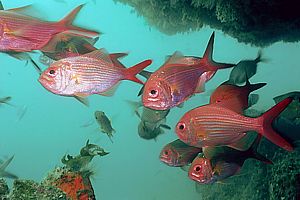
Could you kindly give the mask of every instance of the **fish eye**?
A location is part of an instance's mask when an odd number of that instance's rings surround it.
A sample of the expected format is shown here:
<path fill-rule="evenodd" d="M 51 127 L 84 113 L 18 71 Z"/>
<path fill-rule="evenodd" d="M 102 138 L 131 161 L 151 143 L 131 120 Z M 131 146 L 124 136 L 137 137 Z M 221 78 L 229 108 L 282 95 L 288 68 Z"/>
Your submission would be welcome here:
<path fill-rule="evenodd" d="M 178 129 L 183 130 L 185 129 L 185 124 L 183 123 L 179 123 L 178 125 Z"/>
<path fill-rule="evenodd" d="M 195 168 L 194 168 L 196 172 L 199 172 L 201 170 L 201 166 L 197 165 L 199 166 L 195 166 Z"/>
<path fill-rule="evenodd" d="M 158 91 L 154 89 L 152 89 L 149 94 L 151 97 L 157 97 L 158 95 Z"/>
<path fill-rule="evenodd" d="M 165 152 L 164 150 L 164 154 L 167 155 L 170 153 L 166 150 Z"/>
<path fill-rule="evenodd" d="M 52 69 L 49 71 L 50 76 L 51 75 L 55 75 L 55 73 L 56 71 Z"/>

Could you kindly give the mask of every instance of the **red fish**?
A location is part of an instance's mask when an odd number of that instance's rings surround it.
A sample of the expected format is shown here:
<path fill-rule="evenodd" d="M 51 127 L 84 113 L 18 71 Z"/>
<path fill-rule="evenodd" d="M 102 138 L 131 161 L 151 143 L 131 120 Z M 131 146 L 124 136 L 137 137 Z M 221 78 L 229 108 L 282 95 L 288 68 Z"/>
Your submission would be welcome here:
<path fill-rule="evenodd" d="M 261 116 L 256 118 L 252 118 L 246 117 L 229 109 L 213 104 L 198 107 L 186 113 L 177 124 L 176 128 L 176 132 L 179 138 L 188 145 L 199 147 L 217 146 L 228 145 L 236 142 L 245 136 L 247 131 L 255 131 L 261 134 L 273 143 L 289 151 L 293 150 L 292 145 L 274 131 L 272 127 L 272 122 L 291 102 L 293 98 L 287 98 L 273 107 Z"/>
<path fill-rule="evenodd" d="M 240 151 L 232 149 L 228 147 L 210 147 L 203 149 L 204 156 L 202 155 L 196 157 L 193 161 L 189 169 L 188 176 L 193 180 L 199 183 L 203 184 L 207 184 L 212 183 L 223 180 L 238 173 L 246 160 L 252 158 L 259 160 L 267 164 L 272 164 L 272 162 L 257 152 L 257 147 L 259 143 L 261 136 L 258 136 L 249 149 L 245 151 Z"/>
<path fill-rule="evenodd" d="M 29 51 L 42 49 L 50 40 L 54 36 L 59 33 L 68 31 L 69 32 L 74 32 L 81 35 L 87 35 L 93 37 L 98 35 L 98 32 L 93 31 L 85 29 L 72 25 L 72 23 L 78 12 L 79 12 L 83 5 L 79 5 L 64 18 L 58 22 L 49 22 L 40 20 L 17 12 L 19 9 L 5 10 L 0 11 L 0 33 L 1 37 L 0 42 L 0 51 L 28 52 Z"/>
<path fill-rule="evenodd" d="M 198 154 L 198 153 L 202 152 L 202 148 L 193 147 L 185 144 L 180 140 L 178 139 L 166 145 L 162 150 L 160 154 L 160 160 L 166 164 L 170 166 L 177 167 L 181 167 L 190 164 L 193 160 Z"/>
<path fill-rule="evenodd" d="M 247 79 L 246 84 L 247 85 L 241 86 L 239 86 L 230 84 L 226 84 L 226 82 L 217 87 L 210 97 L 210 104 L 214 104 L 215 103 L 223 107 L 229 108 L 229 109 L 238 113 L 242 114 L 244 110 L 248 108 L 250 106 L 248 102 L 248 98 L 250 93 L 266 85 L 266 83 L 250 84 L 250 83 Z"/>
<path fill-rule="evenodd" d="M 122 80 L 130 80 L 142 84 L 144 83 L 135 77 L 137 73 L 138 73 L 146 67 L 151 64 L 152 60 L 146 60 L 132 67 L 127 69 L 123 67 L 116 66 L 109 55 L 102 49 L 86 54 L 80 56 L 65 58 L 51 64 L 49 68 L 44 71 L 40 76 L 39 81 L 46 89 L 55 94 L 66 96 L 86 97 L 92 94 L 110 95 L 109 92 L 113 92 L 114 87 Z"/>
<path fill-rule="evenodd" d="M 176 51 L 166 62 L 158 70 L 151 74 L 144 87 L 142 99 L 144 106 L 157 110 L 165 110 L 179 105 L 196 93 L 204 92 L 204 83 L 210 79 L 211 79 L 218 69 L 228 68 L 235 66 L 232 64 L 218 63 L 212 60 L 214 36 L 214 32 L 210 38 L 209 42 L 204 54 L 204 57 L 200 59 L 195 57 L 184 57 Z"/>

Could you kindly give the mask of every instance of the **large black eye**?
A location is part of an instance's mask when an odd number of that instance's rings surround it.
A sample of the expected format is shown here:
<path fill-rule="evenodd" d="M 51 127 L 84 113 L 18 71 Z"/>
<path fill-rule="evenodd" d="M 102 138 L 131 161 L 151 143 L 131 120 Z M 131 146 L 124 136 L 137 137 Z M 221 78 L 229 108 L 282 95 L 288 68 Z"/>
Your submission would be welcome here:
<path fill-rule="evenodd" d="M 178 127 L 180 130 L 184 130 L 185 128 L 185 124 L 184 123 L 180 123 L 179 122 Z"/>
<path fill-rule="evenodd" d="M 164 154 L 167 155 L 168 155 L 169 152 L 168 151 L 164 151 Z"/>
<path fill-rule="evenodd" d="M 156 90 L 152 90 L 149 92 L 153 95 L 154 95 L 158 92 Z"/>
<path fill-rule="evenodd" d="M 195 169 L 196 172 L 198 172 L 202 169 L 201 168 L 200 166 L 196 166 Z"/>
<path fill-rule="evenodd" d="M 52 75 L 55 74 L 55 70 L 51 69 L 53 70 L 51 70 L 48 72 Z"/>

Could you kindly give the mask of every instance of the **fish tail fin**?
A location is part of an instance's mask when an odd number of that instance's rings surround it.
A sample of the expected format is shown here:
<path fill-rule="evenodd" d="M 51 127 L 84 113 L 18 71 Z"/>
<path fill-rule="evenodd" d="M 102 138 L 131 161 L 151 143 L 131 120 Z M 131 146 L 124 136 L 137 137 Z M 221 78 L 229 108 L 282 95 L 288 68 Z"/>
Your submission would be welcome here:
<path fill-rule="evenodd" d="M 247 151 L 249 153 L 250 157 L 251 157 L 258 160 L 263 162 L 267 164 L 273 164 L 273 162 L 265 157 L 266 156 L 261 155 L 257 150 L 258 147 L 262 137 L 263 136 L 259 134 L 258 133 L 256 138 L 250 147 Z"/>
<path fill-rule="evenodd" d="M 211 71 L 217 71 L 218 69 L 229 68 L 237 65 L 235 64 L 219 63 L 214 61 L 212 57 L 213 53 L 213 46 L 214 42 L 215 32 L 213 32 L 210 38 L 204 54 L 203 59 L 205 63 L 207 63 L 210 72 Z"/>
<path fill-rule="evenodd" d="M 141 84 L 145 84 L 135 76 L 137 75 L 137 74 L 152 63 L 152 60 L 146 60 L 144 61 L 139 63 L 129 68 L 125 69 L 124 76 L 125 74 L 124 79 L 130 80 Z"/>
<path fill-rule="evenodd" d="M 84 4 L 78 6 L 74 9 L 66 16 L 61 20 L 58 23 L 65 27 L 66 31 L 67 31 L 73 32 L 90 37 L 95 37 L 99 35 L 99 32 L 95 31 L 89 30 L 72 25 L 73 22 L 78 13 L 84 5 Z"/>
<path fill-rule="evenodd" d="M 287 98 L 277 104 L 270 109 L 261 116 L 258 119 L 262 125 L 262 129 L 260 133 L 269 140 L 273 143 L 282 148 L 288 151 L 292 151 L 293 150 L 293 146 L 276 132 L 274 130 L 272 127 L 272 123 L 275 118 L 291 103 L 293 99 L 289 97 L 290 98 Z"/>

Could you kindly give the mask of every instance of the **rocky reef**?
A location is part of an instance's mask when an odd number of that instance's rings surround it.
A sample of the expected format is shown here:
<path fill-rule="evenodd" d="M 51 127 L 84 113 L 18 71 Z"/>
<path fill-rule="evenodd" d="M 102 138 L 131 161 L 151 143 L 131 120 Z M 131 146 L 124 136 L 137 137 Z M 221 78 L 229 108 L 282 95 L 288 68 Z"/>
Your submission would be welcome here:
<path fill-rule="evenodd" d="M 18 179 L 14 181 L 11 189 L 10 190 L 5 180 L 6 179 L 0 179 L 0 200 L 26 200 L 30 199 L 37 200 L 96 200 L 91 182 L 89 177 L 93 175 L 93 171 L 89 168 L 89 164 L 95 156 L 103 156 L 109 154 L 96 144 L 90 144 L 88 140 L 86 144 L 80 151 L 80 154 L 74 157 L 70 155 L 65 155 L 61 160 L 64 165 L 63 167 L 56 167 L 53 171 L 49 172 L 46 178 L 40 183 L 30 180 L 22 180 Z"/>
<path fill-rule="evenodd" d="M 209 1 L 199 0 L 182 1 L 178 0 L 113 0 L 116 2 L 121 2 L 133 7 L 139 16 L 143 16 L 150 26 L 154 26 L 162 32 L 167 34 L 184 33 L 182 32 L 196 31 L 207 25 L 212 28 L 220 30 L 229 35 L 235 38 L 240 42 L 247 43 L 257 46 L 267 46 L 278 41 L 293 42 L 299 41 L 300 37 L 300 15 L 298 2 L 294 0 L 283 1 L 279 0 L 272 0 L 268 1 L 264 0 L 213 0 Z"/>

